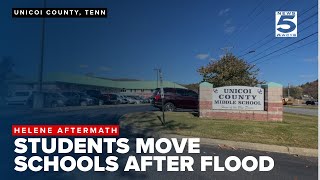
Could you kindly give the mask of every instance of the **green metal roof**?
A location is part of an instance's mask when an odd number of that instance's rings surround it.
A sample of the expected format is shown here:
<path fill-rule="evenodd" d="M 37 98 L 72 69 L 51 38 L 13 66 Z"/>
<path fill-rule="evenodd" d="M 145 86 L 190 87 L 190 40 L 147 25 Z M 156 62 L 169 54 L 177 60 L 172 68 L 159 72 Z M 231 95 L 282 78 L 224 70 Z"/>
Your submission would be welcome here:
<path fill-rule="evenodd" d="M 128 89 L 156 89 L 157 87 L 157 81 L 118 81 L 116 82 L 118 86 L 118 87 Z M 178 84 L 171 82 L 167 81 L 163 81 L 163 87 L 183 88 L 186 88 Z"/>
<path fill-rule="evenodd" d="M 52 73 L 45 75 L 43 78 L 43 82 L 46 83 L 58 82 L 67 83 L 86 85 L 95 86 L 106 87 L 126 89 L 153 89 L 157 88 L 157 81 L 118 81 L 100 78 L 96 77 L 92 77 L 84 75 L 73 74 L 67 73 Z M 163 81 L 163 87 L 186 88 L 178 84 L 168 81 Z M 37 81 L 33 79 L 33 80 L 22 79 L 20 80 L 11 81 L 11 82 L 16 83 L 37 83 Z"/>

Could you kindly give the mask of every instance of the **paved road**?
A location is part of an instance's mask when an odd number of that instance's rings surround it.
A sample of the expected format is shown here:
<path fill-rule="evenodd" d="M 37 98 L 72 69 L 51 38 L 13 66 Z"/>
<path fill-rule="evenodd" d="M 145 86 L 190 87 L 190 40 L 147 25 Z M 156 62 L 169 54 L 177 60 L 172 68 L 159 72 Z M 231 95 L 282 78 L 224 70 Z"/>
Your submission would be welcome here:
<path fill-rule="evenodd" d="M 317 158 L 297 157 L 291 155 L 245 150 L 223 149 L 216 146 L 201 146 L 201 154 L 182 154 L 188 156 L 192 155 L 195 160 L 194 172 L 156 172 L 155 167 L 149 167 L 147 172 L 125 172 L 121 171 L 127 158 L 130 154 L 124 155 L 120 155 L 118 160 L 120 167 L 118 172 L 86 172 L 86 173 L 75 171 L 68 173 L 61 172 L 35 173 L 28 172 L 20 173 L 14 172 L 14 167 L 13 160 L 16 155 L 13 151 L 14 147 L 14 138 L 10 136 L 12 124 L 103 124 L 118 124 L 122 115 L 126 113 L 132 112 L 153 111 L 154 109 L 149 106 L 138 106 L 136 107 L 118 107 L 102 109 L 96 109 L 67 112 L 53 113 L 32 113 L 22 110 L 18 113 L 7 116 L 0 112 L 1 121 L 0 132 L 0 139 L 2 156 L 0 161 L 2 174 L 3 179 L 18 180 L 22 179 L 27 180 L 93 180 L 116 179 L 151 179 L 160 180 L 164 179 L 168 180 L 172 179 L 176 180 L 201 179 L 220 179 L 227 180 L 231 179 L 244 180 L 254 180 L 252 179 L 267 180 L 273 179 L 290 180 L 301 179 L 306 180 L 317 179 Z M 223 160 L 228 156 L 234 155 L 242 158 L 245 156 L 254 156 L 267 155 L 272 157 L 275 162 L 275 168 L 270 172 L 246 172 L 242 171 L 232 172 L 215 172 L 211 170 L 204 172 L 200 172 L 200 165 L 199 160 L 201 155 L 219 155 L 221 159 L 221 166 Z M 130 138 L 130 146 L 133 147 L 135 137 L 144 137 L 144 133 L 136 134 L 131 133 L 130 126 L 121 130 L 121 136 Z M 98 155 L 103 159 L 107 155 Z M 168 155 L 178 155 L 172 152 Z M 26 154 L 27 158 L 31 154 Z M 40 157 L 44 154 L 38 154 Z M 132 151 L 130 155 L 134 155 Z M 105 165 L 103 161 L 100 163 Z"/>
<path fill-rule="evenodd" d="M 314 116 L 318 116 L 318 110 L 316 109 L 312 109 L 300 108 L 296 108 L 284 107 L 284 112 L 292 113 L 296 114 L 309 115 Z"/>

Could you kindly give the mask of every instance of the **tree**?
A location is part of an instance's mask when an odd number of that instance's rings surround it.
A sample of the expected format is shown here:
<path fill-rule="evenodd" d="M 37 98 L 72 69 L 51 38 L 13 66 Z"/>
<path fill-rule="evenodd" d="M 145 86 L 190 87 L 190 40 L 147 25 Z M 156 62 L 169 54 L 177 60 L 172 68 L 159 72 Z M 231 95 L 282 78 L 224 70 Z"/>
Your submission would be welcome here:
<path fill-rule="evenodd" d="M 295 99 L 301 99 L 303 94 L 303 88 L 299 86 L 290 86 L 289 90 L 290 96 L 291 97 L 293 97 Z M 284 87 L 286 88 L 283 88 L 283 97 L 288 97 L 288 87 Z"/>
<path fill-rule="evenodd" d="M 188 89 L 192 90 L 196 92 L 200 91 L 199 90 L 199 83 L 194 83 L 190 84 L 182 85 Z"/>
<path fill-rule="evenodd" d="M 306 84 L 301 85 L 301 86 L 303 89 L 303 93 L 312 97 L 316 99 L 318 99 L 318 80 L 315 81 L 306 83 Z"/>
<path fill-rule="evenodd" d="M 203 77 L 204 81 L 212 83 L 214 87 L 228 86 L 232 85 L 253 86 L 260 84 L 265 82 L 259 81 L 257 77 L 258 73 L 259 73 L 259 69 L 244 60 L 237 57 L 230 53 L 228 53 L 216 61 L 211 61 L 208 65 L 200 67 L 198 71 Z"/>

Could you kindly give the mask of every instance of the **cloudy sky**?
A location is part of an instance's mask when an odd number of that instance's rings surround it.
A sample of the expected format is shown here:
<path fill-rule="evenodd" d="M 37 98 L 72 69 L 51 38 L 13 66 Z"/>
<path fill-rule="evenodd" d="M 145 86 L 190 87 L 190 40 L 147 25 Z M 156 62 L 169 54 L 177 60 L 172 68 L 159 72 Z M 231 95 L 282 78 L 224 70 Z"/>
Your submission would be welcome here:
<path fill-rule="evenodd" d="M 316 0 L 246 0 L 242 1 L 236 0 L 213 1 L 209 0 L 156 0 L 152 1 L 144 0 L 135 1 L 129 0 L 76 0 L 47 0 L 48 7 L 107 7 L 109 11 L 107 19 L 46 19 L 45 55 L 45 73 L 54 72 L 68 72 L 81 74 L 92 73 L 99 76 L 114 78 L 131 78 L 149 80 L 155 79 L 156 75 L 153 69 L 161 67 L 164 71 L 164 79 L 181 83 L 193 83 L 201 81 L 201 77 L 196 71 L 199 67 L 218 59 L 227 50 L 244 59 L 257 65 L 261 70 L 259 77 L 263 80 L 283 83 L 298 84 L 317 79 L 317 34 L 295 43 L 297 41 L 317 31 L 317 15 Z M 21 75 L 30 76 L 36 75 L 40 56 L 41 19 L 11 19 L 11 7 L 42 7 L 43 0 L 26 1 L 22 0 L 2 1 L 0 15 L 0 56 L 10 56 L 15 62 L 16 66 L 15 70 Z M 274 38 L 275 24 L 274 15 L 276 10 L 289 10 L 298 11 L 298 38 Z M 246 54 L 250 51 L 255 51 L 254 53 Z"/>

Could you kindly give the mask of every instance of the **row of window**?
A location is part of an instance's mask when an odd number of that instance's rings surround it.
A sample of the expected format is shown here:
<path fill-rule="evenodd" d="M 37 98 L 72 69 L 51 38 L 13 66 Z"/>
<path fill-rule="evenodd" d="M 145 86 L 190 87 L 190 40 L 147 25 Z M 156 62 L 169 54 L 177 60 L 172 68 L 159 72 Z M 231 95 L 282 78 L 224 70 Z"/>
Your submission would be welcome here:
<path fill-rule="evenodd" d="M 152 92 L 155 90 L 151 90 L 139 89 L 121 89 L 121 92 Z"/>

